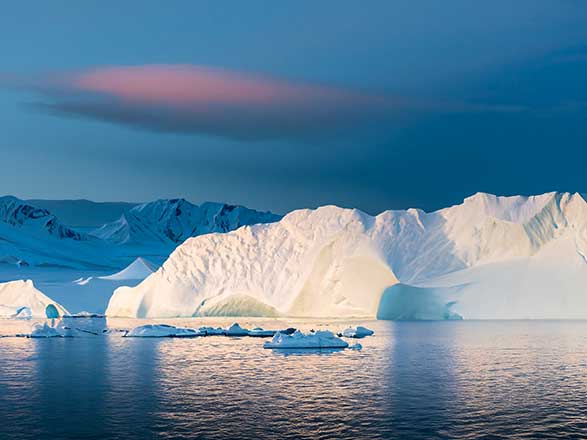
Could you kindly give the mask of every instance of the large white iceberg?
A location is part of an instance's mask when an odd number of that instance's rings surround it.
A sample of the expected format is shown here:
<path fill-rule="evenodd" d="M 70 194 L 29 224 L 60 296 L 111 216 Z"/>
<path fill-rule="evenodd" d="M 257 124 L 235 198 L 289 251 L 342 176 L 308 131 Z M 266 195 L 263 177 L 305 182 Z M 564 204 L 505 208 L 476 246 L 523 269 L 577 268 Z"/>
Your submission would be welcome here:
<path fill-rule="evenodd" d="M 223 234 L 208 234 L 188 239 L 176 249 L 160 269 L 135 287 L 119 287 L 109 301 L 108 316 L 149 317 L 197 316 L 215 314 L 310 317 L 357 317 L 389 319 L 530 318 L 587 318 L 587 295 L 583 294 L 587 279 L 587 204 L 580 194 L 552 193 L 529 197 L 499 197 L 480 193 L 466 199 L 462 204 L 428 213 L 415 209 L 384 212 L 374 217 L 357 210 L 327 206 L 312 210 L 296 210 L 275 223 L 245 227 Z"/>
<path fill-rule="evenodd" d="M 348 343 L 327 330 L 311 332 L 305 334 L 298 330 L 291 335 L 289 335 L 279 332 L 275 334 L 271 341 L 265 342 L 264 348 L 271 349 L 329 349 L 346 348 L 348 347 Z"/>

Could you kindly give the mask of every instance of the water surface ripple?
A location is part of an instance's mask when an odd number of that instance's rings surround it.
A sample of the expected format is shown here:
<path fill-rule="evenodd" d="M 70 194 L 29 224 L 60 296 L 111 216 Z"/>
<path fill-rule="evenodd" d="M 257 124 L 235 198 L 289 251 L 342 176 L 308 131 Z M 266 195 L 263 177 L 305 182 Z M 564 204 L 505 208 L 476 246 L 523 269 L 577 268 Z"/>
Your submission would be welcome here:
<path fill-rule="evenodd" d="M 213 337 L 190 339 L 133 339 L 112 335 L 107 337 L 37 340 L 9 337 L 0 338 L 0 439 L 78 439 L 285 438 L 488 439 L 587 438 L 587 321 L 530 321 L 388 322 L 362 322 L 376 331 L 376 335 L 362 340 L 363 350 L 316 353 L 264 351 L 261 339 Z M 346 322 L 310 321 L 299 322 L 255 321 L 240 320 L 250 326 L 260 323 L 264 326 L 343 329 Z M 0 320 L 0 334 L 10 334 L 15 324 Z M 202 320 L 174 320 L 174 324 L 200 326 Z M 110 323 L 128 327 L 135 323 Z"/>

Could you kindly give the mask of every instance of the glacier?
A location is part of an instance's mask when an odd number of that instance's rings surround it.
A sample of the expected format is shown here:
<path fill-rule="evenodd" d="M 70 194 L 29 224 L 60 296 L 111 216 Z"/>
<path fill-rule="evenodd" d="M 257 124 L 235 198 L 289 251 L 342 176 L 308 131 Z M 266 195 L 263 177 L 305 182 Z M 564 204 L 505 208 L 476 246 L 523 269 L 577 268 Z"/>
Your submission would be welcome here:
<path fill-rule="evenodd" d="M 587 203 L 579 193 L 552 193 L 535 196 L 500 197 L 480 192 L 465 199 L 463 203 L 429 213 L 416 209 L 386 211 L 374 217 L 358 210 L 328 206 L 291 212 L 276 222 L 243 227 L 226 233 L 211 233 L 187 239 L 170 256 L 160 268 L 135 287 L 120 287 L 113 292 L 106 313 L 110 316 L 149 318 L 209 315 L 227 310 L 238 315 L 240 304 L 253 316 L 328 317 L 360 317 L 397 319 L 587 318 Z"/>

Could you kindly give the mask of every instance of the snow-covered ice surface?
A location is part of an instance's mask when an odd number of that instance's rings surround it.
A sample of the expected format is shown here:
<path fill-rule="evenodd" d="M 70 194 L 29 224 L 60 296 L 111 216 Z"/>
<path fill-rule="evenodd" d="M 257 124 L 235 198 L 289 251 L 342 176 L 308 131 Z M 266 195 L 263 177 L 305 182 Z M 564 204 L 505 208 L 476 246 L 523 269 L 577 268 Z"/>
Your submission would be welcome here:
<path fill-rule="evenodd" d="M 264 343 L 264 348 L 271 349 L 338 349 L 347 348 L 349 344 L 330 331 L 326 330 L 320 330 L 313 332 L 303 333 L 298 330 L 291 335 L 287 335 L 278 331 L 271 340 Z"/>
<path fill-rule="evenodd" d="M 210 234 L 188 239 L 173 252 L 162 268 L 135 287 L 120 287 L 114 293 L 107 308 L 110 316 L 159 317 L 222 315 L 228 310 L 234 315 L 325 317 L 375 317 L 399 320 L 436 320 L 470 318 L 587 318 L 587 204 L 580 194 L 552 193 L 529 197 L 500 197 L 478 192 L 460 204 L 431 213 L 415 209 L 384 212 L 374 217 L 357 210 L 327 206 L 312 210 L 295 210 L 276 223 L 257 225 L 222 234 Z"/>

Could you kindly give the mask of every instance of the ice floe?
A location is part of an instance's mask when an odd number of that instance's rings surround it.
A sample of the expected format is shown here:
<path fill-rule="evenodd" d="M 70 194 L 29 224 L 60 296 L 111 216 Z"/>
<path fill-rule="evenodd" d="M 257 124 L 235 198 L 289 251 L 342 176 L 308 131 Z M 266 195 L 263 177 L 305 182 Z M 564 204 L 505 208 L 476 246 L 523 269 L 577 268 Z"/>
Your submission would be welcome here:
<path fill-rule="evenodd" d="M 248 331 L 248 336 L 253 337 L 272 337 L 276 334 L 276 330 L 265 330 L 261 327 L 257 327 L 253 329 Z"/>
<path fill-rule="evenodd" d="M 218 327 L 217 328 L 211 327 L 200 327 L 199 330 L 202 336 L 221 336 L 225 335 L 226 332 L 224 328 Z"/>
<path fill-rule="evenodd" d="M 162 337 L 192 337 L 201 336 L 202 334 L 197 330 L 189 328 L 176 327 L 171 325 L 163 324 L 148 324 L 136 327 L 130 330 L 126 333 L 125 337 L 161 338 Z"/>
<path fill-rule="evenodd" d="M 264 348 L 271 349 L 307 349 L 338 348 L 343 349 L 349 346 L 347 342 L 338 337 L 332 332 L 328 330 L 311 332 L 304 334 L 298 330 L 291 335 L 288 335 L 280 332 L 276 333 L 272 340 L 264 343 Z"/>
<path fill-rule="evenodd" d="M 368 336 L 374 335 L 374 331 L 362 326 L 358 326 L 356 327 L 351 327 L 347 328 L 342 332 L 341 336 L 348 338 L 362 338 Z"/>

